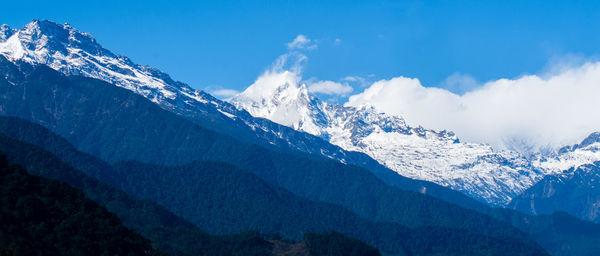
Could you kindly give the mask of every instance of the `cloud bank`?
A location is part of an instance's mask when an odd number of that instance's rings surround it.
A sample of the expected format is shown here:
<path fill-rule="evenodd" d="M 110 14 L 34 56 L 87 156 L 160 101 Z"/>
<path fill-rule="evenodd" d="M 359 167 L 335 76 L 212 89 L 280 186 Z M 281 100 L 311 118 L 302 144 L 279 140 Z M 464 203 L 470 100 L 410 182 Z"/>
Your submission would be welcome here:
<path fill-rule="evenodd" d="M 595 62 L 568 69 L 563 69 L 554 74 L 534 75 L 525 76 L 515 79 L 502 79 L 488 82 L 474 89 L 469 84 L 469 91 L 461 95 L 453 93 L 445 89 L 423 86 L 418 79 L 400 77 L 376 82 L 362 92 L 351 96 L 346 104 L 350 106 L 369 105 L 374 106 L 384 112 L 400 115 L 413 125 L 421 125 L 427 128 L 453 130 L 464 140 L 476 142 L 488 143 L 498 148 L 506 148 L 526 152 L 576 143 L 594 131 L 600 131 L 600 114 L 597 110 L 600 96 L 600 62 Z M 456 77 L 457 83 L 469 78 Z"/>

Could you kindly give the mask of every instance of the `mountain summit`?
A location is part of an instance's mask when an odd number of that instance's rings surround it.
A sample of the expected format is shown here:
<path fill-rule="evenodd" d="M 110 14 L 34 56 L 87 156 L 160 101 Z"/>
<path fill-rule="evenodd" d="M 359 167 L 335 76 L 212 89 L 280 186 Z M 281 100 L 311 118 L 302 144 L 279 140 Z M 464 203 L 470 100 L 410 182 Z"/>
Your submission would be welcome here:
<path fill-rule="evenodd" d="M 46 65 L 67 75 L 79 75 L 103 80 L 136 92 L 158 103 L 164 104 L 171 108 L 185 104 L 185 100 L 206 101 L 203 97 L 204 93 L 193 89 L 185 84 L 172 80 L 168 75 L 150 67 L 135 64 L 129 58 L 115 54 L 104 48 L 90 35 L 79 31 L 68 24 L 59 24 L 45 20 L 34 20 L 26 25 L 20 30 L 11 30 L 4 24 L 2 28 L 2 35 L 7 37 L 0 45 L 0 53 L 12 61 L 21 60 L 26 62 Z"/>
<path fill-rule="evenodd" d="M 322 129 L 326 122 L 326 118 L 318 108 L 318 104 L 317 99 L 308 94 L 308 90 L 304 84 L 299 84 L 301 78 L 296 73 L 288 71 L 284 71 L 276 73 L 270 73 L 260 77 L 242 93 L 234 97 L 231 102 L 240 109 L 244 109 L 254 116 L 267 118 L 277 123 L 302 131 L 315 135 L 320 135 L 324 133 Z"/>

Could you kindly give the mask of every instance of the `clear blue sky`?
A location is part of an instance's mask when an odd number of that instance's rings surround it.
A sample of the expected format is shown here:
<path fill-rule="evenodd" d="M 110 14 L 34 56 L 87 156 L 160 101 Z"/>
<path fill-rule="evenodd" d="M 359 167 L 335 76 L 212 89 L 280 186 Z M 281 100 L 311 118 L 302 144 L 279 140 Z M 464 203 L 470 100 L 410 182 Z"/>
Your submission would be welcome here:
<path fill-rule="evenodd" d="M 309 60 L 303 77 L 337 81 L 346 76 L 366 76 L 373 74 L 373 79 L 407 76 L 419 78 L 425 85 L 436 86 L 453 73 L 469 74 L 480 81 L 540 72 L 550 60 L 570 55 L 592 58 L 600 54 L 600 1 L 333 1 L 196 1 L 15 1 L 0 0 L 0 22 L 19 28 L 33 19 L 48 19 L 61 23 L 66 22 L 83 31 L 91 33 L 102 45 L 114 52 L 132 58 L 135 62 L 160 68 L 180 80 L 200 89 L 217 86 L 239 90 L 245 88 L 279 56 L 287 51 L 285 44 L 301 33 L 319 42 L 319 47 L 307 53 Z M 336 38 L 342 39 L 338 45 L 333 42 Z"/>

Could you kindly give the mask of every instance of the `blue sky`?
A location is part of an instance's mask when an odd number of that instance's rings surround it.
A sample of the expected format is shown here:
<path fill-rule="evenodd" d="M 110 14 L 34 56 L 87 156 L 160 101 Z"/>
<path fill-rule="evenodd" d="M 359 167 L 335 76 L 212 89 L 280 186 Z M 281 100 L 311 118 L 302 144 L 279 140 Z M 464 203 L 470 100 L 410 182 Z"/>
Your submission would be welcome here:
<path fill-rule="evenodd" d="M 444 83 L 448 77 L 461 78 L 467 75 L 480 82 L 541 72 L 554 62 L 594 59 L 600 51 L 600 1 L 260 1 L 196 1 L 150 1 L 1 1 L 0 6 L 0 22 L 19 28 L 33 19 L 49 19 L 61 23 L 66 22 L 83 31 L 91 33 L 102 45 L 116 53 L 128 56 L 138 63 L 157 67 L 196 88 L 213 90 L 219 88 L 241 90 L 252 83 L 277 57 L 288 51 L 286 44 L 302 33 L 319 46 L 303 53 L 309 57 L 304 69 L 303 78 L 338 81 L 347 76 L 359 76 L 374 80 L 402 76 L 418 78 L 426 86 L 442 86 L 459 93 L 479 83 Z"/>

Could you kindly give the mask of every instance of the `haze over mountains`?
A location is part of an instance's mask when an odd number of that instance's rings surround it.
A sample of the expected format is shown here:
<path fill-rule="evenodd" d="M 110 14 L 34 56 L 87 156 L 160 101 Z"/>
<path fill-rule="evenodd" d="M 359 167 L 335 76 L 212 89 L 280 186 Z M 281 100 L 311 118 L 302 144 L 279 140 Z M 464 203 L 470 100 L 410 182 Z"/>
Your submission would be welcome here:
<path fill-rule="evenodd" d="M 402 118 L 368 106 L 354 107 L 321 101 L 309 92 L 295 72 L 282 72 L 268 79 L 259 79 L 245 91 L 226 102 L 171 78 L 157 69 L 136 64 L 126 57 L 115 54 L 99 45 L 92 36 L 65 24 L 34 20 L 19 31 L 4 25 L 0 28 L 1 114 L 18 117 L 45 127 L 32 128 L 18 119 L 5 121 L 2 132 L 8 139 L 3 151 L 10 152 L 10 139 L 36 144 L 72 167 L 55 168 L 55 172 L 74 167 L 134 198 L 146 198 L 183 219 L 180 226 L 202 235 L 196 227 L 217 234 L 230 234 L 251 229 L 266 233 L 276 232 L 298 240 L 307 232 L 322 232 L 332 229 L 362 240 L 386 253 L 408 255 L 443 253 L 470 254 L 489 246 L 488 254 L 503 254 L 512 248 L 514 254 L 543 255 L 545 250 L 555 255 L 592 255 L 599 251 L 600 226 L 565 215 L 552 213 L 560 209 L 585 220 L 598 222 L 596 161 L 600 160 L 600 141 L 595 133 L 579 144 L 548 153 L 524 156 L 518 152 L 494 149 L 488 145 L 464 142 L 451 131 L 440 131 L 410 125 Z M 158 249 L 189 253 L 198 252 L 180 244 L 172 243 Z M 531 216 L 510 210 L 492 209 L 481 202 L 494 206 L 508 206 L 531 214 L 553 214 L 544 216 Z M 43 143 L 23 134 L 22 129 L 52 139 Z M 552 193 L 538 192 L 553 182 L 559 176 L 560 189 L 552 189 Z M 35 166 L 12 151 L 13 159 L 24 166 Z M 143 229 L 143 223 L 123 222 L 131 228 Z M 11 129 L 11 123 L 21 123 L 21 129 Z M 565 223 L 572 227 L 590 227 L 585 230 L 569 229 Z M 554 199 L 577 202 L 571 206 Z M 587 194 L 587 200 L 574 199 Z M 57 152 L 55 143 L 63 145 Z M 157 238 L 148 237 L 156 245 Z"/>

